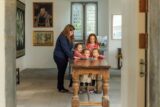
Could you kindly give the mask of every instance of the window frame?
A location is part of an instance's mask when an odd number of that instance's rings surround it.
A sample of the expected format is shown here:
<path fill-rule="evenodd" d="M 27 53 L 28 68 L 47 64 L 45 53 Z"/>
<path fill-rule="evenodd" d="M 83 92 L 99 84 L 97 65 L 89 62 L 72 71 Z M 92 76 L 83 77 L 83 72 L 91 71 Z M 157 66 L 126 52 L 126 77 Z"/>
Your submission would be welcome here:
<path fill-rule="evenodd" d="M 82 34 L 83 38 L 82 40 L 75 40 L 75 42 L 85 43 L 87 38 L 85 37 L 89 36 L 85 34 L 88 33 L 86 31 L 86 22 L 87 24 L 86 19 L 87 19 L 86 16 L 86 5 L 89 4 L 95 4 L 96 6 L 96 27 L 97 25 L 96 29 L 96 33 L 94 34 L 98 35 L 98 2 L 95 1 L 91 2 L 71 2 L 71 9 L 70 20 L 72 25 L 72 5 L 75 4 L 82 4 L 83 8 L 83 36 Z"/>

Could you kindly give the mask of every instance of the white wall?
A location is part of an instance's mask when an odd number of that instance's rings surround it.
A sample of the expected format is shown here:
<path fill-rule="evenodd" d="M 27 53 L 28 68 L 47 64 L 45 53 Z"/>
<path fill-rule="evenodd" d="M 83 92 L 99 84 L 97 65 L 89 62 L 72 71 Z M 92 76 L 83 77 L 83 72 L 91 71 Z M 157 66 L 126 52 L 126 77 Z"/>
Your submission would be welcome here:
<path fill-rule="evenodd" d="M 16 69 L 15 62 L 16 48 L 15 44 L 16 30 L 16 20 L 14 20 L 16 17 L 16 0 L 0 0 L 0 10 L 1 14 L 0 21 L 0 70 L 1 68 L 0 73 L 0 107 L 16 107 L 16 83 L 16 79 L 15 74 L 16 76 L 15 67 Z"/>
<path fill-rule="evenodd" d="M 6 1 L 2 0 L 0 2 L 0 8 L 1 6 L 0 13 L 1 11 L 0 23 L 1 27 L 0 25 L 0 36 L 1 34 L 0 39 L 0 65 L 1 69 L 0 76 L 0 85 L 1 83 L 0 88 L 0 106 L 2 107 L 6 106 L 5 91 L 5 69 L 6 71 L 5 67 L 6 69 L 5 64 L 6 64 L 5 61 L 5 38 L 4 34 L 5 35 L 4 31 L 5 27 L 5 16 L 4 18 L 5 14 L 5 2 Z"/>
<path fill-rule="evenodd" d="M 108 57 L 109 61 L 109 65 L 110 64 L 112 68 L 117 68 L 117 57 L 116 59 L 117 52 L 117 48 L 121 48 L 121 40 L 114 40 L 113 41 L 111 32 L 112 30 L 112 15 L 115 14 L 121 14 L 121 10 L 122 12 L 121 7 L 122 9 L 121 4 L 121 0 L 109 0 L 109 59 Z"/>
<path fill-rule="evenodd" d="M 140 88 L 138 84 L 142 82 L 139 79 L 139 50 L 138 46 L 139 42 L 138 38 L 139 30 L 140 30 L 138 26 L 140 25 L 139 22 L 139 5 L 137 0 L 122 0 L 122 5 L 123 5 L 122 9 L 123 19 L 122 32 L 123 34 L 122 45 L 123 61 L 123 65 L 121 75 L 122 76 L 121 79 L 122 83 L 121 88 L 121 95 L 123 95 L 121 99 L 122 99 L 122 107 L 145 107 L 138 103 L 140 100 L 142 104 L 143 102 L 144 104 L 143 100 L 139 99 L 140 97 L 138 96 L 143 96 L 143 93 L 139 93 L 138 90 Z M 143 85 L 145 84 L 141 85 L 141 88 L 145 86 Z"/>
<path fill-rule="evenodd" d="M 24 0 L 26 5 L 26 28 L 26 38 L 25 36 L 26 42 L 26 52 L 25 56 L 18 59 L 17 60 L 17 66 L 24 68 L 51 68 L 56 67 L 52 57 L 53 57 L 53 52 L 55 44 L 57 37 L 63 29 L 66 24 L 70 23 L 70 7 L 71 1 L 80 1 L 78 0 Z M 33 21 L 32 23 L 33 16 L 32 18 L 33 12 L 33 7 L 32 6 L 34 1 L 37 2 L 41 2 L 39 1 L 46 2 L 53 2 L 53 14 L 54 20 L 53 18 L 54 23 L 53 28 L 46 28 L 48 29 L 40 28 L 33 28 Z M 32 32 L 36 30 L 50 30 L 54 31 L 54 46 L 45 47 L 41 46 L 33 46 L 32 43 Z M 108 0 L 95 0 L 93 1 L 98 1 L 98 16 L 99 14 L 98 23 L 99 23 L 98 25 L 99 29 L 98 30 L 99 35 L 108 35 Z M 87 1 L 85 0 L 80 0 L 83 1 Z M 90 1 L 92 0 L 88 0 Z"/>

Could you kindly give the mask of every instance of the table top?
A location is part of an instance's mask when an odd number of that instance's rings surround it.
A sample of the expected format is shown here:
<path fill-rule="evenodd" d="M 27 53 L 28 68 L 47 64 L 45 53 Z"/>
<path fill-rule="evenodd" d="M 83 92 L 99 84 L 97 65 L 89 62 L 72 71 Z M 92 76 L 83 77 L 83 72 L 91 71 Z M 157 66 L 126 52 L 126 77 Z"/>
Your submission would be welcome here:
<path fill-rule="evenodd" d="M 101 59 L 95 60 L 91 59 L 93 60 L 88 60 L 82 59 L 84 60 L 80 59 L 75 59 L 77 60 L 73 60 L 71 63 L 71 67 L 74 68 L 104 68 L 109 69 L 110 67 L 105 59 Z"/>

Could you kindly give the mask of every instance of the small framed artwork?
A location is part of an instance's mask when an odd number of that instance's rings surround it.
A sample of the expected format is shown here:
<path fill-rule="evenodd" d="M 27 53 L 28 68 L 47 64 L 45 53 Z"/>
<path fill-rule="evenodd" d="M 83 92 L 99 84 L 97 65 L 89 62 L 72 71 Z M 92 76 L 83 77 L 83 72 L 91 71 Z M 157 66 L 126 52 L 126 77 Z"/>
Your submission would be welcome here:
<path fill-rule="evenodd" d="M 115 15 L 112 15 L 112 39 L 121 39 L 122 37 L 122 15 L 118 14 L 120 15 L 116 14 L 113 14 Z"/>
<path fill-rule="evenodd" d="M 53 3 L 51 2 L 34 2 L 33 5 L 33 26 L 36 27 L 53 27 Z"/>
<path fill-rule="evenodd" d="M 16 11 L 17 9 L 16 14 L 16 58 L 17 58 L 21 57 L 25 55 L 25 4 L 20 1 L 17 1 L 17 7 Z"/>
<path fill-rule="evenodd" d="M 53 35 L 53 31 L 34 31 L 33 34 L 33 46 L 53 46 L 53 42 L 54 40 Z"/>

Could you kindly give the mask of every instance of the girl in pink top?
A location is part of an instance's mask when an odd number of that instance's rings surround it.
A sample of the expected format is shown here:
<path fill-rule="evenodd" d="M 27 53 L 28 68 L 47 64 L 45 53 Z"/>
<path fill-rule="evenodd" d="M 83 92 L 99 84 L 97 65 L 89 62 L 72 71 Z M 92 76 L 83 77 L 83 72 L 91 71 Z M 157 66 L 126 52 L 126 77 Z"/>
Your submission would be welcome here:
<path fill-rule="evenodd" d="M 81 43 L 76 43 L 74 49 L 74 59 L 77 60 L 85 57 L 84 56 L 82 53 L 83 48 Z M 69 87 L 73 87 L 72 86 L 73 81 L 72 83 L 72 77 L 70 81 Z"/>
<path fill-rule="evenodd" d="M 82 51 L 83 55 L 83 58 L 88 59 L 90 58 L 91 54 L 90 50 L 88 49 L 83 49 L 83 53 Z"/>
<path fill-rule="evenodd" d="M 92 57 L 95 59 L 93 60 L 104 59 L 104 56 L 102 55 L 100 55 L 99 49 L 96 48 L 92 50 Z M 92 75 L 91 79 L 92 77 L 92 86 L 95 86 L 96 82 L 96 76 L 94 75 Z M 102 78 L 102 76 L 99 76 L 99 78 Z"/>
<path fill-rule="evenodd" d="M 87 86 L 92 82 L 91 77 L 90 75 L 86 74 L 81 76 L 80 77 L 80 86 L 85 86 L 83 85 Z M 89 59 L 91 55 L 91 53 L 89 49 L 83 49 L 83 51 L 82 52 L 84 56 L 83 59 L 88 60 L 89 60 Z"/>
<path fill-rule="evenodd" d="M 81 43 L 77 43 L 76 45 L 75 43 L 74 54 L 74 59 L 79 59 L 84 58 L 84 54 L 83 56 L 82 53 L 83 48 Z"/>
<path fill-rule="evenodd" d="M 104 56 L 102 55 L 100 55 L 100 53 L 99 49 L 95 48 L 92 50 L 92 56 L 95 60 L 100 59 L 104 59 Z"/>
<path fill-rule="evenodd" d="M 97 38 L 95 34 L 91 33 L 88 38 L 87 40 L 86 47 L 88 49 L 91 51 L 95 48 L 99 49 L 100 48 Z"/>

